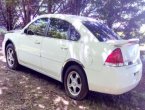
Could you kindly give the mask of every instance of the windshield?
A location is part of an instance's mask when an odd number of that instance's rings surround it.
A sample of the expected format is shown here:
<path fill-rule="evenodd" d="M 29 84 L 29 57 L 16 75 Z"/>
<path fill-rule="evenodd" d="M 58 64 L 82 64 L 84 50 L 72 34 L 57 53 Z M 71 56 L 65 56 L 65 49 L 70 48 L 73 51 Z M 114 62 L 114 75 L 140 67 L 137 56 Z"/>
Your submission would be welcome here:
<path fill-rule="evenodd" d="M 83 21 L 83 23 L 94 35 L 98 40 L 102 42 L 110 40 L 117 40 L 121 39 L 114 31 L 110 29 L 106 26 L 103 24 L 93 21 Z"/>

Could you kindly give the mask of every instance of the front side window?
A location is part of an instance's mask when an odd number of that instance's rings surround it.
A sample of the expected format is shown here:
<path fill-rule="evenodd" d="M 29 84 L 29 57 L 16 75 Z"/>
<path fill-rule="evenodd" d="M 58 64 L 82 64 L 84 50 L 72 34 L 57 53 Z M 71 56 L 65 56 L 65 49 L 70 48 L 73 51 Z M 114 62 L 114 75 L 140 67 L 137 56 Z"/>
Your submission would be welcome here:
<path fill-rule="evenodd" d="M 35 21 L 31 24 L 29 26 L 27 29 L 27 33 L 29 34 L 29 33 L 33 35 L 45 36 L 46 27 L 48 23 L 48 18 L 43 18 L 39 19 Z"/>
<path fill-rule="evenodd" d="M 47 35 L 49 37 L 60 39 L 63 39 L 75 41 L 79 39 L 80 36 L 79 35 L 75 29 L 71 24 L 66 21 L 59 19 L 54 18 L 50 18 L 50 23 Z"/>
<path fill-rule="evenodd" d="M 110 40 L 117 40 L 122 39 L 114 32 L 112 32 L 114 31 L 108 28 L 108 27 L 103 24 L 98 23 L 93 21 L 83 21 L 83 23 L 93 34 L 99 41 L 104 42 Z"/>

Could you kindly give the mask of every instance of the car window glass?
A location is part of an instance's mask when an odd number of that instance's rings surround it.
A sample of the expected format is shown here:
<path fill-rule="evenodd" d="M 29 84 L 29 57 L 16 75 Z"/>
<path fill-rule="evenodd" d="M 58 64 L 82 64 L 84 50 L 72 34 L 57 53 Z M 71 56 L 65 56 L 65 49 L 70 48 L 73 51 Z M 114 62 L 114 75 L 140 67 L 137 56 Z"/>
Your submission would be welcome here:
<path fill-rule="evenodd" d="M 29 31 L 33 32 L 34 36 L 35 35 L 45 36 L 45 33 L 46 27 L 48 23 L 48 18 L 43 18 L 39 19 L 34 22 L 27 28 L 27 33 Z"/>
<path fill-rule="evenodd" d="M 80 39 L 80 35 L 75 28 L 71 25 L 70 26 L 68 31 L 69 35 L 69 40 L 76 41 Z"/>
<path fill-rule="evenodd" d="M 50 23 L 47 35 L 49 37 L 61 39 L 72 40 L 76 41 L 78 36 L 77 37 L 78 34 L 75 29 L 71 24 L 66 21 L 59 19 L 54 18 L 50 18 Z"/>
<path fill-rule="evenodd" d="M 110 40 L 117 40 L 122 39 L 114 32 L 112 32 L 114 31 L 108 28 L 108 27 L 103 24 L 91 21 L 84 21 L 83 23 L 95 36 L 99 41 L 104 42 Z"/>

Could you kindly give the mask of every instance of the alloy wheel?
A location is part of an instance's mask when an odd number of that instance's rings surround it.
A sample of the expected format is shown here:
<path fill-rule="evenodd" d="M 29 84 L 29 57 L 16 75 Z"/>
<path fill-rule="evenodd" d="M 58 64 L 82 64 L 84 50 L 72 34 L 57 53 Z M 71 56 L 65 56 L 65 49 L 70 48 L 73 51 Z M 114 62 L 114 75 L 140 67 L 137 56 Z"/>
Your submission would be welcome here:
<path fill-rule="evenodd" d="M 12 67 L 14 64 L 15 59 L 14 58 L 14 52 L 12 48 L 8 48 L 7 51 L 7 61 L 9 66 Z"/>
<path fill-rule="evenodd" d="M 75 71 L 71 71 L 68 75 L 67 80 L 67 86 L 70 93 L 74 96 L 76 96 L 80 94 L 82 86 L 81 78 L 79 74 Z"/>

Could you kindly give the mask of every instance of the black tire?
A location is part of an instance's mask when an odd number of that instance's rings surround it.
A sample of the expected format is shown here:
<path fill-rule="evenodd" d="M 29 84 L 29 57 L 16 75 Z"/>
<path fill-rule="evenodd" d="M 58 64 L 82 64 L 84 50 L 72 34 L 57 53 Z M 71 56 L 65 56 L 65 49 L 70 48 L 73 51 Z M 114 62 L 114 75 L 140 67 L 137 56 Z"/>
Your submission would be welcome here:
<path fill-rule="evenodd" d="M 67 69 L 65 74 L 64 77 L 64 85 L 66 93 L 70 98 L 77 100 L 81 100 L 85 98 L 88 92 L 88 85 L 86 76 L 82 68 L 77 65 L 73 65 L 71 66 Z M 68 87 L 68 83 L 71 83 L 71 84 L 69 84 L 74 86 L 74 83 L 73 85 L 71 80 L 70 82 L 69 77 L 72 77 L 70 75 L 71 73 L 74 78 L 73 73 L 76 73 L 74 75 L 77 73 L 79 75 L 79 79 L 77 79 L 77 83 L 81 83 L 81 88 L 79 93 L 78 91 L 78 94 L 77 95 L 73 95 L 73 93 L 69 92 L 72 90 L 73 92 L 74 88 L 75 87 Z M 78 90 L 79 91 L 79 88 L 77 88 Z"/>
<path fill-rule="evenodd" d="M 11 43 L 7 45 L 6 48 L 6 60 L 8 68 L 15 70 L 18 69 L 19 65 L 17 58 L 16 52 L 13 44 L 12 45 Z M 8 58 L 9 54 L 8 56 L 8 51 L 11 51 L 9 50 L 13 51 L 12 58 L 13 58 L 13 62 L 10 66 L 9 60 L 9 56 Z"/>

